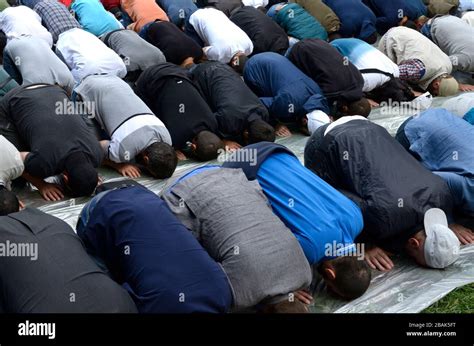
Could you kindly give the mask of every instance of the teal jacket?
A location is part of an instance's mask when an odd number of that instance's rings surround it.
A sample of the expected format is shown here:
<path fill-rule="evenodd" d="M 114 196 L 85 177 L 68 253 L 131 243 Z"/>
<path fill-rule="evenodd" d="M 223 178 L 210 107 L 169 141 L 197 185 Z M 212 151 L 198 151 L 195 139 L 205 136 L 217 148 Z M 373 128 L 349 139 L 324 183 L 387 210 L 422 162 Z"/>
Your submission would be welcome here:
<path fill-rule="evenodd" d="M 289 36 L 296 38 L 300 40 L 310 38 L 327 40 L 328 35 L 325 29 L 318 21 L 299 5 L 295 3 L 292 3 L 287 5 L 283 8 L 275 15 L 274 20 L 286 31 Z"/>
<path fill-rule="evenodd" d="M 0 99 L 3 98 L 6 93 L 18 86 L 17 82 L 5 71 L 3 67 L 0 67 Z"/>

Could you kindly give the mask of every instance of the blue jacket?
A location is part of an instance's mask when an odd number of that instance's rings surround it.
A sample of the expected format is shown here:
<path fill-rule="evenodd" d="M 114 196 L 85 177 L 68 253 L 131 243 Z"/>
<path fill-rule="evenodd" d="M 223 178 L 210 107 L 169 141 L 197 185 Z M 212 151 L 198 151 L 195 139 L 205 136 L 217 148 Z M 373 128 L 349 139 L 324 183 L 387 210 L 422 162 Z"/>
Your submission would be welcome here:
<path fill-rule="evenodd" d="M 241 149 L 256 152 L 256 161 L 248 162 L 241 160 L 230 160 L 224 163 L 223 167 L 230 168 L 239 168 L 243 170 L 249 180 L 257 179 L 272 207 L 273 211 L 294 234 L 298 240 L 310 264 L 316 264 L 324 260 L 347 254 L 350 248 L 355 253 L 354 240 L 361 233 L 363 226 L 363 220 L 361 211 L 357 205 L 302 165 L 292 152 L 280 145 L 274 143 L 262 142 Z"/>
<path fill-rule="evenodd" d="M 228 311 L 232 303 L 232 292 L 226 275 L 221 268 L 206 252 L 191 233 L 171 212 L 164 201 L 143 187 L 135 186 L 103 192 L 95 197 L 84 209 L 77 232 L 91 255 L 102 259 L 110 271 L 113 278 L 127 289 L 141 313 L 183 313 L 198 312 L 223 313 Z"/>
<path fill-rule="evenodd" d="M 415 117 L 408 119 L 400 128 L 397 134 L 397 140 L 418 159 L 428 169 L 442 178 L 446 181 L 454 198 L 455 204 L 469 214 L 474 215 L 474 152 L 472 148 L 472 140 L 474 136 L 474 126 L 444 109 L 430 109 Z"/>
<path fill-rule="evenodd" d="M 366 39 L 375 33 L 376 33 L 376 17 L 372 10 L 362 3 L 362 0 L 323 0 L 325 4 L 329 6 L 336 14 L 340 18 L 341 24 L 341 28 L 339 32 L 343 37 L 354 37 L 362 39 Z"/>
<path fill-rule="evenodd" d="M 317 83 L 302 72 L 286 58 L 276 53 L 270 52 L 266 52 L 255 55 L 249 59 L 245 66 L 243 76 L 246 83 L 257 95 L 269 110 L 271 116 L 277 119 L 288 120 L 294 120 L 302 117 L 313 110 L 320 110 L 329 114 L 329 109 L 327 101 Z"/>
<path fill-rule="evenodd" d="M 372 9 L 377 18 L 376 24 L 378 32 L 382 35 L 386 33 L 391 28 L 397 26 L 405 15 L 410 20 L 415 20 L 423 15 L 427 15 L 427 9 L 422 0 L 363 0 L 366 5 Z"/>

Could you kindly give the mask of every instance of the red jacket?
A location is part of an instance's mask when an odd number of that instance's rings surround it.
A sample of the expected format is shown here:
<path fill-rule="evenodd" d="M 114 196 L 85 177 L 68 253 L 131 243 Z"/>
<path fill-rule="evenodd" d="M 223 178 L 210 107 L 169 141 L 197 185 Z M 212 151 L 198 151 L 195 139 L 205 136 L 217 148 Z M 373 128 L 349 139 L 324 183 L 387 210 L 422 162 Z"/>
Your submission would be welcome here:
<path fill-rule="evenodd" d="M 71 4 L 73 1 L 74 0 L 59 0 L 59 2 L 60 2 L 66 6 L 68 8 L 69 8 Z"/>
<path fill-rule="evenodd" d="M 101 2 L 107 11 L 115 7 L 120 7 L 120 0 L 101 0 Z"/>

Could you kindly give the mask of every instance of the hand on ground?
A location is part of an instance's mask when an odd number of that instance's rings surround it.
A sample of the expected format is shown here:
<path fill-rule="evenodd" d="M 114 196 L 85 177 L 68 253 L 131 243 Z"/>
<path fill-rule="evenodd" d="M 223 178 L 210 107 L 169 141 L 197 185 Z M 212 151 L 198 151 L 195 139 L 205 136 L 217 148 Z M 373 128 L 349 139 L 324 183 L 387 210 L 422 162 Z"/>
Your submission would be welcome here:
<path fill-rule="evenodd" d="M 291 132 L 286 125 L 280 124 L 278 124 L 275 128 L 275 134 L 279 137 L 289 137 L 293 134 Z"/>
<path fill-rule="evenodd" d="M 226 151 L 231 152 L 235 151 L 241 148 L 241 145 L 236 142 L 228 140 L 225 140 L 223 141 L 225 146 Z"/>
<path fill-rule="evenodd" d="M 375 247 L 365 251 L 365 260 L 372 269 L 376 269 L 382 271 L 389 271 L 393 269 L 394 265 L 387 252 L 378 247 Z"/>
<path fill-rule="evenodd" d="M 43 198 L 48 201 L 58 201 L 64 198 L 63 194 L 62 189 L 59 185 L 45 182 L 45 183 L 40 186 L 38 190 Z"/>
<path fill-rule="evenodd" d="M 179 150 L 176 150 L 176 155 L 178 159 L 178 161 L 182 161 L 187 160 L 187 158 L 183 152 Z"/>
<path fill-rule="evenodd" d="M 141 172 L 139 168 L 136 166 L 132 164 L 121 164 L 119 165 L 121 166 L 117 167 L 117 171 L 123 176 L 131 178 L 138 178 L 141 176 Z"/>
<path fill-rule="evenodd" d="M 462 226 L 458 224 L 453 224 L 448 227 L 454 232 L 454 233 L 458 238 L 462 245 L 473 244 L 474 244 L 474 233 L 469 229 Z"/>
<path fill-rule="evenodd" d="M 463 92 L 467 92 L 474 91 L 474 85 L 464 84 L 459 84 L 459 90 Z"/>
<path fill-rule="evenodd" d="M 303 303 L 307 305 L 310 305 L 313 301 L 313 296 L 308 292 L 304 290 L 302 290 L 294 292 L 294 297 Z"/>
<path fill-rule="evenodd" d="M 370 103 L 371 108 L 375 108 L 380 106 L 380 104 L 375 101 L 371 99 L 368 99 L 369 105 Z"/>

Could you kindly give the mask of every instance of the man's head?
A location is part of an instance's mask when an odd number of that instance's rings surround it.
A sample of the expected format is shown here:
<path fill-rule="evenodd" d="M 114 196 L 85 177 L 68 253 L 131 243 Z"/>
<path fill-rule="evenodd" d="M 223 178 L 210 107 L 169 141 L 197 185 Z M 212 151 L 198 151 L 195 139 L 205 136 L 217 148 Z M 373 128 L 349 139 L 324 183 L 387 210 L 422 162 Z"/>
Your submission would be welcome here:
<path fill-rule="evenodd" d="M 282 2 L 278 3 L 276 3 L 270 7 L 266 13 L 269 17 L 274 18 L 281 9 L 287 5 L 286 3 Z"/>
<path fill-rule="evenodd" d="M 178 160 L 176 153 L 173 147 L 167 143 L 161 142 L 156 142 L 152 144 L 139 154 L 139 161 L 142 162 L 148 171 L 154 178 L 159 179 L 164 179 L 168 178 L 172 176 L 177 166 Z"/>
<path fill-rule="evenodd" d="M 237 73 L 242 74 L 243 74 L 244 69 L 245 65 L 248 60 L 248 58 L 244 53 L 240 52 L 233 56 L 230 62 L 230 65 Z"/>
<path fill-rule="evenodd" d="M 67 156 L 65 163 L 65 176 L 67 185 L 75 196 L 89 196 L 92 194 L 98 183 L 98 174 L 96 169 L 87 155 L 82 152 L 77 152 Z"/>
<path fill-rule="evenodd" d="M 445 74 L 433 80 L 427 90 L 432 94 L 436 96 L 448 97 L 457 94 L 459 91 L 459 84 L 453 76 Z"/>
<path fill-rule="evenodd" d="M 220 150 L 224 150 L 225 146 L 222 140 L 215 134 L 209 131 L 205 130 L 200 132 L 199 132 L 193 140 L 191 146 L 194 156 L 199 160 L 204 161 L 208 161 L 213 160 L 217 158 Z"/>
<path fill-rule="evenodd" d="M 360 100 L 352 102 L 348 102 L 344 100 L 337 101 L 334 114 L 333 115 L 333 119 L 336 120 L 344 116 L 359 115 L 364 117 L 368 117 L 371 111 L 371 107 L 369 101 L 365 98 L 361 98 Z"/>
<path fill-rule="evenodd" d="M 0 185 L 0 216 L 4 216 L 13 213 L 18 212 L 20 209 L 20 204 L 18 199 L 15 194 L 4 187 Z"/>
<path fill-rule="evenodd" d="M 406 82 L 401 80 L 398 78 L 391 78 L 388 82 L 377 88 L 368 93 L 368 97 L 380 104 L 382 102 L 388 102 L 390 99 L 393 102 L 409 102 L 415 99 L 415 95 L 410 87 Z"/>
<path fill-rule="evenodd" d="M 371 280 L 371 271 L 365 261 L 355 256 L 344 256 L 322 262 L 318 267 L 318 271 L 322 276 L 330 292 L 346 300 L 353 300 L 363 295 L 369 287 Z"/>
<path fill-rule="evenodd" d="M 408 255 L 414 258 L 419 265 L 426 267 L 441 269 L 446 267 L 453 263 L 459 257 L 460 243 L 457 237 L 448 227 L 448 222 L 445 214 L 441 209 L 433 208 L 426 212 L 424 218 L 424 229 L 413 235 L 407 242 L 405 248 Z"/>
<path fill-rule="evenodd" d="M 275 134 L 275 129 L 268 123 L 261 119 L 256 119 L 249 123 L 248 132 L 248 144 L 252 144 L 262 142 L 264 141 L 269 142 L 274 142 L 276 137 Z"/>

